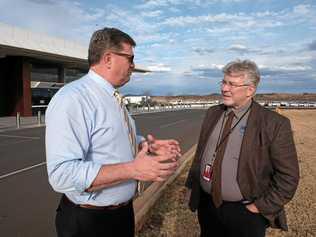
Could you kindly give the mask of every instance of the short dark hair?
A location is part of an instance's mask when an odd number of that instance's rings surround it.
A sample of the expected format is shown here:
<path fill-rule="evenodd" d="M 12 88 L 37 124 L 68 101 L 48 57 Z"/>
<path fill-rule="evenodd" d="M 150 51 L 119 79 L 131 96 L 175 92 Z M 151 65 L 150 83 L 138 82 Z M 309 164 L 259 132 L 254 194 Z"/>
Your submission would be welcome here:
<path fill-rule="evenodd" d="M 118 51 L 122 50 L 122 43 L 126 43 L 129 44 L 134 47 L 136 46 L 136 42 L 126 33 L 125 33 L 118 29 L 114 28 L 109 28 L 105 27 L 105 28 L 95 31 L 92 36 L 90 40 L 88 55 L 88 60 L 89 66 L 92 66 L 100 62 L 100 60 L 105 51 L 110 50 L 114 50 Z"/>

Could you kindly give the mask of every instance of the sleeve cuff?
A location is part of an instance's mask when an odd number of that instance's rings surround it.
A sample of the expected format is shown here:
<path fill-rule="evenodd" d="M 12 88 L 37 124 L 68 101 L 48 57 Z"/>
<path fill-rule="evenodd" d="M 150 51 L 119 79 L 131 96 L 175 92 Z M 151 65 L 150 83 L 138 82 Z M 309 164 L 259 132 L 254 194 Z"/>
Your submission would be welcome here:
<path fill-rule="evenodd" d="M 137 144 L 139 144 L 147 140 L 142 136 L 138 135 L 137 134 L 136 139 Z"/>
<path fill-rule="evenodd" d="M 89 162 L 85 165 L 89 166 L 84 169 L 83 169 L 80 176 L 79 177 L 78 181 L 75 186 L 76 190 L 81 193 L 89 193 L 84 190 L 87 190 L 89 188 L 97 176 L 102 166 L 101 164 L 97 164 L 92 162 Z"/>

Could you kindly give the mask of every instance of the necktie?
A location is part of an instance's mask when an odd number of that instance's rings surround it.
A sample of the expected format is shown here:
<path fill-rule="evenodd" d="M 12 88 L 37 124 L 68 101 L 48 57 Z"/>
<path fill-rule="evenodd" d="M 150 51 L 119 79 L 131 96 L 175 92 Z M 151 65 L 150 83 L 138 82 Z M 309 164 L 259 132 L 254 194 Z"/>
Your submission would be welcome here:
<path fill-rule="evenodd" d="M 127 109 L 124 103 L 123 99 L 118 90 L 115 90 L 114 95 L 118 102 L 122 110 L 124 116 L 124 120 L 126 125 L 128 129 L 128 134 L 132 151 L 133 156 L 135 159 L 138 149 L 136 139 L 136 132 L 135 132 L 130 120 Z M 144 188 L 144 184 L 142 182 L 138 181 L 137 184 L 137 194 L 139 195 L 143 192 Z"/>
<path fill-rule="evenodd" d="M 127 109 L 125 105 L 122 97 L 118 91 L 116 90 L 114 93 L 114 95 L 116 98 L 123 112 L 124 118 L 125 123 L 128 129 L 128 133 L 131 146 L 133 156 L 135 157 L 137 153 L 136 135 L 136 134 L 130 120 Z"/>
<path fill-rule="evenodd" d="M 231 127 L 232 122 L 234 117 L 234 114 L 232 110 L 228 115 L 228 117 L 225 124 L 224 129 L 222 133 L 221 138 L 218 149 L 215 159 L 213 167 L 213 174 L 212 187 L 211 194 L 213 201 L 214 205 L 218 208 L 222 203 L 221 186 L 221 168 L 222 162 L 227 144 Z"/>

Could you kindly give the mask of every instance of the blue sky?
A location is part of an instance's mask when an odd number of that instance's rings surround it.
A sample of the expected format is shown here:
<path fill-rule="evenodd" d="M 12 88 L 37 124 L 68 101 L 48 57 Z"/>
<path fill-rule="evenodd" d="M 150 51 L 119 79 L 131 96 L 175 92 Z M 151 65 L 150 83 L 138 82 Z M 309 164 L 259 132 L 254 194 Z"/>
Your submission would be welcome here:
<path fill-rule="evenodd" d="M 254 60 L 259 66 L 263 78 L 258 89 L 258 93 L 284 92 L 296 93 L 309 92 L 316 92 L 316 1 L 292 0 L 293 1 L 277 0 L 139 0 L 122 1 L 114 0 L 100 1 L 96 0 L 84 1 L 52 0 L 0 0 L 0 22 L 79 42 L 86 47 L 93 31 L 103 27 L 116 27 L 130 34 L 136 41 L 138 45 L 135 49 L 136 65 L 153 70 L 151 74 L 134 74 L 131 82 L 122 89 L 124 93 L 163 95 L 194 94 L 207 94 L 219 92 L 218 82 L 222 79 L 221 68 L 228 62 L 237 58 Z"/>

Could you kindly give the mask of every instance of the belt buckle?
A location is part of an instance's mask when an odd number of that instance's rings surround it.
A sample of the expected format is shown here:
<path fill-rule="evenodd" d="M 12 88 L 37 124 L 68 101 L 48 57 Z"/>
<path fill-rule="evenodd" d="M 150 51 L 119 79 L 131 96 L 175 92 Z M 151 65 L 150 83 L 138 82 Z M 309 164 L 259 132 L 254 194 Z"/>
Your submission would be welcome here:
<path fill-rule="evenodd" d="M 253 201 L 245 199 L 240 201 L 242 205 L 248 205 L 252 203 L 253 203 Z"/>

